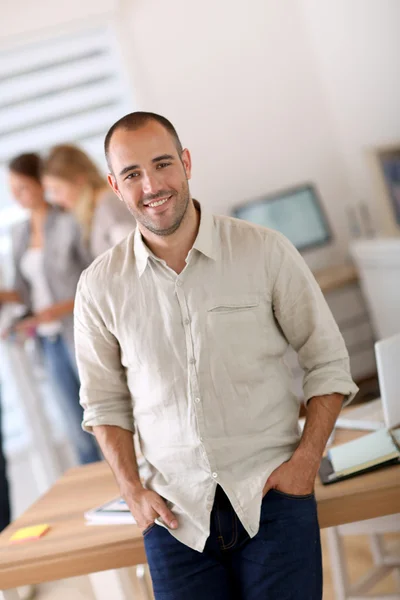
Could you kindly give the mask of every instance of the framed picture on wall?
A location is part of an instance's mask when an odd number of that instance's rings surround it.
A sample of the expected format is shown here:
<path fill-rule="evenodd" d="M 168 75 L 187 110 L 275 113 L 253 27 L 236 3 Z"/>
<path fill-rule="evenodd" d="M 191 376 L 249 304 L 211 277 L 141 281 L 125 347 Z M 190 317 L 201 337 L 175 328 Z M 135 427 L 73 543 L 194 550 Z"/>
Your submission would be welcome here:
<path fill-rule="evenodd" d="M 370 163 L 372 168 L 375 184 L 375 190 L 379 204 L 379 210 L 382 221 L 383 229 L 383 234 L 391 236 L 396 235 L 400 235 L 400 142 L 397 144 L 373 148 L 370 152 Z"/>

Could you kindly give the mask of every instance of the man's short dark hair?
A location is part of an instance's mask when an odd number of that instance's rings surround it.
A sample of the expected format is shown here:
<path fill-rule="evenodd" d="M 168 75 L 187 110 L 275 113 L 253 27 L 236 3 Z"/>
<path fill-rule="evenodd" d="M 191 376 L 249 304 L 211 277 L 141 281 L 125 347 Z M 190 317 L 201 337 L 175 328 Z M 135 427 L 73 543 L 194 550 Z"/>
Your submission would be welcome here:
<path fill-rule="evenodd" d="M 138 111 L 126 115 L 113 124 L 109 130 L 105 138 L 104 149 L 108 167 L 111 173 L 112 169 L 109 153 L 109 148 L 113 134 L 119 129 L 132 130 L 136 130 L 146 125 L 148 122 L 153 121 L 157 122 L 166 129 L 173 139 L 179 154 L 180 155 L 182 153 L 183 149 L 180 139 L 174 127 L 170 121 L 164 117 L 155 113 Z"/>

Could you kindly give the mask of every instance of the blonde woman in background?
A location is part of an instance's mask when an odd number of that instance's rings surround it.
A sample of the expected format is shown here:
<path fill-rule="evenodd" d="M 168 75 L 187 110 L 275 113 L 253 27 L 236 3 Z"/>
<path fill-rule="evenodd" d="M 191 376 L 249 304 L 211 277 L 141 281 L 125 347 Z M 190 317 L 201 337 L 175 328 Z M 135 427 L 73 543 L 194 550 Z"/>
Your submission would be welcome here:
<path fill-rule="evenodd" d="M 97 256 L 112 247 L 130 233 L 135 226 L 135 221 L 124 205 L 110 189 L 106 180 L 90 157 L 83 150 L 73 145 L 63 144 L 53 147 L 43 165 L 43 183 L 47 194 L 50 201 L 73 213 L 81 226 L 85 242 L 87 243 L 93 257 Z"/>

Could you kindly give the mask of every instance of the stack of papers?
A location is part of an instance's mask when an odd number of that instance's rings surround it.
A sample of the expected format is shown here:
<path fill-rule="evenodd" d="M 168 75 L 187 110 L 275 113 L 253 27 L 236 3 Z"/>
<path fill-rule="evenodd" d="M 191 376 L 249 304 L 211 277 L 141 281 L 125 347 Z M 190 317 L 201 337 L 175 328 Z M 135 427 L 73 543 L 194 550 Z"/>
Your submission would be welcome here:
<path fill-rule="evenodd" d="M 336 428 L 373 431 L 385 428 L 382 402 L 380 398 L 364 403 L 347 411 L 346 416 L 339 416 L 336 422 Z"/>
<path fill-rule="evenodd" d="M 87 524 L 90 525 L 127 524 L 134 524 L 135 520 L 129 510 L 128 506 L 122 498 L 116 498 L 96 508 L 87 511 L 84 515 Z"/>

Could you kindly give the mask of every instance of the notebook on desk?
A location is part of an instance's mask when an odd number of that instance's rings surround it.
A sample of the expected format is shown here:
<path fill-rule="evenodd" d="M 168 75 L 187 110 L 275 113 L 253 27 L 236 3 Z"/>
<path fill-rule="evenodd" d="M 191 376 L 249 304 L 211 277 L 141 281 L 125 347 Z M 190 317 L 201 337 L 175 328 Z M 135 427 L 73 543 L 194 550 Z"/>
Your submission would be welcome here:
<path fill-rule="evenodd" d="M 330 449 L 327 455 L 322 460 L 319 472 L 322 483 L 326 485 L 332 483 L 339 481 L 389 465 L 400 463 L 400 428 L 392 430 L 384 429 L 366 435 L 357 439 Z"/>

